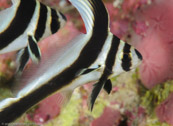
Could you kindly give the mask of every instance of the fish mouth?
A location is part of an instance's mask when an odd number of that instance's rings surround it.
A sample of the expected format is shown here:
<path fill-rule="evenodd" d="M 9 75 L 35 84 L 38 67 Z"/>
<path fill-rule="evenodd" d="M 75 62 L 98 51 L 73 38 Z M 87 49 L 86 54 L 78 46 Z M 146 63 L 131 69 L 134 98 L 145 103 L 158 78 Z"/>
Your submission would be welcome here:
<path fill-rule="evenodd" d="M 135 48 L 135 52 L 140 60 L 142 60 L 143 59 L 141 53 L 137 50 Z"/>
<path fill-rule="evenodd" d="M 59 12 L 62 18 L 66 21 L 67 21 L 67 19 L 65 15 L 61 12 Z"/>

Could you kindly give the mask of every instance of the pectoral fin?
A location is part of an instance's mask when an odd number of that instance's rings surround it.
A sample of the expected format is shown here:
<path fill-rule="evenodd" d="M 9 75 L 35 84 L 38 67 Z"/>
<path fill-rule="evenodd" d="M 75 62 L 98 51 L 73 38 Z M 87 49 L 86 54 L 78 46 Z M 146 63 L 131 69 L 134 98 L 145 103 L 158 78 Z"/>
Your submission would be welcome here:
<path fill-rule="evenodd" d="M 36 39 L 34 37 L 29 35 L 28 38 L 28 48 L 29 54 L 33 62 L 38 63 L 41 57 L 41 53 L 39 47 L 38 47 Z"/>
<path fill-rule="evenodd" d="M 28 47 L 27 47 L 23 49 L 22 49 L 18 52 L 16 61 L 18 65 L 17 67 L 16 74 L 19 74 L 20 75 L 23 71 L 26 65 L 29 60 L 29 56 Z"/>
<path fill-rule="evenodd" d="M 102 66 L 99 65 L 98 67 L 94 68 L 84 68 L 80 70 L 76 73 L 76 76 L 78 76 L 90 73 L 91 72 L 100 68 Z"/>
<path fill-rule="evenodd" d="M 107 80 L 104 86 L 104 89 L 109 95 L 112 89 L 112 85 L 111 80 Z"/>

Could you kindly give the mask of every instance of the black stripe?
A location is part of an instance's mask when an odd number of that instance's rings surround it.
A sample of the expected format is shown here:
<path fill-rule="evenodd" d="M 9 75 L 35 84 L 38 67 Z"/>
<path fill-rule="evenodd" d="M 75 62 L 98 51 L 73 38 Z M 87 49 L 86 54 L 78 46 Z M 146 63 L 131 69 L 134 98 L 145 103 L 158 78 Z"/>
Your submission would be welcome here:
<path fill-rule="evenodd" d="M 36 42 L 33 38 L 33 37 L 29 35 L 28 38 L 29 47 L 28 45 L 29 48 L 27 49 L 30 49 L 31 53 L 33 53 L 29 55 L 33 55 L 40 60 L 41 56 L 40 55 L 39 48 Z M 28 51 L 29 51 L 29 50 L 28 50 Z"/>
<path fill-rule="evenodd" d="M 111 47 L 106 60 L 106 68 L 112 72 L 113 67 L 115 63 L 116 57 L 116 56 L 120 42 L 120 39 L 118 37 L 114 36 L 113 37 Z"/>
<path fill-rule="evenodd" d="M 0 113 L 0 123 L 3 122 L 10 122 L 12 121 L 24 113 L 27 109 L 31 107 L 40 101 L 54 92 L 68 85 L 75 79 L 76 73 L 80 70 L 84 68 L 88 68 L 92 63 L 94 63 L 102 49 L 104 44 L 107 37 L 108 25 L 108 17 L 107 12 L 101 0 L 93 0 L 94 3 L 93 3 L 96 8 L 94 8 L 95 19 L 94 23 L 93 34 L 87 44 L 82 50 L 80 55 L 77 59 L 70 67 L 65 69 L 62 73 L 53 78 L 38 89 L 34 91 L 30 94 L 21 99 L 20 101 L 6 108 L 1 112 Z M 98 11 L 95 10 L 98 9 Z M 13 113 L 15 114 L 10 114 Z M 7 117 L 9 118 L 4 118 Z"/>
<path fill-rule="evenodd" d="M 103 87 L 108 87 L 106 86 L 105 85 L 107 81 L 108 81 L 109 74 L 110 75 L 112 74 L 112 70 L 114 65 L 116 56 L 120 42 L 120 39 L 115 36 L 113 36 L 111 44 L 111 47 L 108 53 L 105 63 L 105 68 L 101 77 L 98 82 L 99 83 L 96 83 L 92 91 L 90 103 L 91 104 L 91 108 L 90 109 L 92 110 L 96 99 L 100 92 Z M 107 84 L 111 84 L 109 83 L 107 83 Z"/>
<path fill-rule="evenodd" d="M 37 27 L 35 34 L 35 37 L 37 41 L 38 42 L 43 35 L 46 28 L 47 14 L 48 11 L 46 6 L 41 3 L 40 4 L 40 10 L 39 19 Z"/>
<path fill-rule="evenodd" d="M 59 16 L 58 18 L 57 12 L 53 9 L 51 7 L 51 15 L 52 19 L 51 24 L 51 30 L 52 34 L 56 33 L 60 27 L 60 22 L 58 20 Z"/>
<path fill-rule="evenodd" d="M 18 53 L 22 53 L 22 54 L 19 58 L 20 58 L 19 61 L 19 67 L 17 71 L 17 73 L 21 73 L 25 67 L 29 60 L 29 56 L 28 47 L 24 48 L 24 51 L 23 53 L 20 51 L 23 51 L 23 50 L 20 50 Z"/>
<path fill-rule="evenodd" d="M 26 29 L 27 28 L 34 13 L 34 12 L 36 5 L 36 1 L 34 0 L 19 0 L 21 1 L 15 16 L 13 20 L 9 26 L 5 31 L 0 34 L 0 49 L 2 49 L 9 45 L 9 44 L 22 34 L 23 34 Z"/>
<path fill-rule="evenodd" d="M 111 44 L 111 47 L 109 51 L 105 62 L 105 66 L 106 66 L 101 78 L 106 78 L 105 81 L 107 80 L 108 76 L 112 73 L 114 64 L 115 64 L 116 56 L 120 42 L 120 39 L 118 37 L 114 36 L 113 36 Z"/>
<path fill-rule="evenodd" d="M 128 44 L 126 42 L 123 50 L 123 53 L 122 64 L 121 64 L 123 69 L 126 71 L 129 71 L 131 66 L 131 56 L 128 54 L 130 54 L 130 50 L 131 46 Z"/>

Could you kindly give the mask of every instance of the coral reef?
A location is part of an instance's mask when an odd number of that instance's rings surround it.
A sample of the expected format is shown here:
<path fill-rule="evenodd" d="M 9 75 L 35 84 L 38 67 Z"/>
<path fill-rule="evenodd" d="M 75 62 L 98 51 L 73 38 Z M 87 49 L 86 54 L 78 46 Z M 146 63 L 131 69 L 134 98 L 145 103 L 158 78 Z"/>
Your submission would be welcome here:
<path fill-rule="evenodd" d="M 113 84 L 113 90 L 109 96 L 104 90 L 98 97 L 92 112 L 88 111 L 87 102 L 88 97 L 91 92 L 92 84 L 87 84 L 78 88 L 73 92 L 71 100 L 67 103 L 64 97 L 59 93 L 53 95 L 47 98 L 31 109 L 19 119 L 16 121 L 24 124 L 28 123 L 49 126 L 108 126 L 173 126 L 173 81 L 171 81 L 173 73 L 172 69 L 173 57 L 172 59 L 173 23 L 172 8 L 173 0 L 163 0 L 103 0 L 106 6 L 110 15 L 111 25 L 111 30 L 114 34 L 130 43 L 139 49 L 143 56 L 143 61 L 141 66 L 135 71 L 129 72 L 114 78 L 111 80 Z M 66 15 L 68 22 L 65 27 L 55 34 L 45 39 L 39 43 L 42 53 L 46 53 L 47 51 L 51 51 L 52 46 L 58 48 L 62 47 L 74 37 L 79 34 L 79 31 L 85 33 L 85 28 L 80 16 L 75 9 L 67 0 L 40 0 L 48 5 L 59 8 Z M 7 54 L 0 55 L 0 100 L 11 96 L 9 81 L 12 77 L 15 70 L 15 52 Z M 0 0 L 0 10 L 10 6 L 10 0 Z M 26 69 L 32 66 L 30 61 Z"/>

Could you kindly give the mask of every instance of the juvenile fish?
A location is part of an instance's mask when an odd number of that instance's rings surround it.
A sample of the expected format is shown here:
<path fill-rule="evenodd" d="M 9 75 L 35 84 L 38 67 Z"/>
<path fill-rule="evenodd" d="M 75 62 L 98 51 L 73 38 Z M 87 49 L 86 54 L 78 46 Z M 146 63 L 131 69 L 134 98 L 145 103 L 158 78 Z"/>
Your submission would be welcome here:
<path fill-rule="evenodd" d="M 60 12 L 45 5 L 41 3 L 37 0 L 12 0 L 12 6 L 0 12 L 0 54 L 18 50 L 21 49 L 18 53 L 17 59 L 18 65 L 19 63 L 18 70 L 16 70 L 21 72 L 24 68 L 29 59 L 29 57 L 31 57 L 33 61 L 38 63 L 41 57 L 40 50 L 37 44 L 40 40 L 58 31 L 58 29 L 65 25 L 66 20 L 65 16 Z"/>
<path fill-rule="evenodd" d="M 91 82 L 97 82 L 95 84 L 89 100 L 90 104 L 90 109 L 92 110 L 95 101 L 101 89 L 103 88 L 109 93 L 111 92 L 112 86 L 110 79 L 115 76 L 120 74 L 131 70 L 135 68 L 141 63 L 142 57 L 140 53 L 136 49 L 130 45 L 124 42 L 111 33 L 109 27 L 109 17 L 106 8 L 101 0 L 70 0 L 73 5 L 77 8 L 84 22 L 87 32 L 86 34 L 82 34 L 77 37 L 68 44 L 61 50 L 57 50 L 49 59 L 42 59 L 39 65 L 34 72 L 32 70 L 24 72 L 23 77 L 19 78 L 18 84 L 26 85 L 21 89 L 17 93 L 16 98 L 8 98 L 4 100 L 0 103 L 0 123 L 6 122 L 10 122 L 14 120 L 20 116 L 30 108 L 45 98 L 54 93 L 58 91 L 68 95 L 72 93 L 75 88 L 84 84 Z"/>

